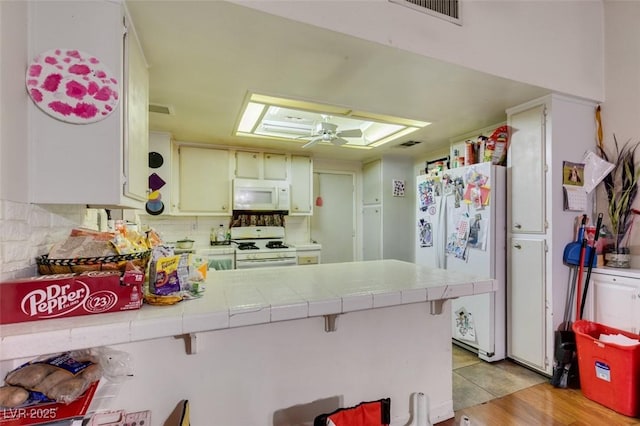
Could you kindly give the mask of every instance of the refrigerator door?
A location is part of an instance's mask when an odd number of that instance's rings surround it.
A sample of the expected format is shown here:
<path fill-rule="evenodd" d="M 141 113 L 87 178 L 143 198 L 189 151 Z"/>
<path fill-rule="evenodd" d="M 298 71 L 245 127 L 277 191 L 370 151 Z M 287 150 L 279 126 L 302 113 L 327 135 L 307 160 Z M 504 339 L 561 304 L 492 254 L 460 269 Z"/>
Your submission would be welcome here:
<path fill-rule="evenodd" d="M 452 325 L 454 342 L 477 352 L 482 360 L 493 361 L 504 359 L 506 355 L 506 306 L 505 274 L 506 240 L 505 218 L 506 176 L 504 167 L 493 166 L 488 162 L 446 171 L 452 183 L 443 185 L 442 194 L 433 204 L 433 209 L 421 209 L 418 202 L 418 220 L 423 219 L 428 222 L 434 237 L 432 246 L 424 247 L 418 242 L 416 249 L 416 263 L 432 267 L 437 267 L 494 278 L 498 281 L 498 292 L 452 299 Z"/>

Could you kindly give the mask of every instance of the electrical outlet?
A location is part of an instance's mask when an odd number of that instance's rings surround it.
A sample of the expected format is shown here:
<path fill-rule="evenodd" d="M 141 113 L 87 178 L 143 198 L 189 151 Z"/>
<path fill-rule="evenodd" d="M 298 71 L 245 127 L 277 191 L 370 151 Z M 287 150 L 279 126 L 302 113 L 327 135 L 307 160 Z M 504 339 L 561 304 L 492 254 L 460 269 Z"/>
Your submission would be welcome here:
<path fill-rule="evenodd" d="M 123 426 L 151 426 L 151 411 L 144 411 L 133 413 L 128 413 L 125 418 L 125 422 Z"/>

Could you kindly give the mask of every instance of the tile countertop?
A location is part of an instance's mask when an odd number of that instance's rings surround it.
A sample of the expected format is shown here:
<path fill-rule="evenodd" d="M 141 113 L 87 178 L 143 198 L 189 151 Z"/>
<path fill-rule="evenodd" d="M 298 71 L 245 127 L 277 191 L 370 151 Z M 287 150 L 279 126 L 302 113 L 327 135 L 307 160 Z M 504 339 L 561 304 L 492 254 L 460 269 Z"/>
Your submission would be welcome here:
<path fill-rule="evenodd" d="M 325 264 L 296 267 L 217 271 L 208 275 L 204 297 L 165 307 L 144 305 L 140 310 L 12 324 L 0 325 L 0 360 L 10 360 L 70 350 L 125 343 L 278 321 L 339 314 L 353 311 L 420 302 L 432 302 L 431 311 L 439 312 L 437 303 L 452 298 L 495 291 L 498 284 L 492 279 L 438 269 L 432 269 L 411 263 L 394 260 Z"/>

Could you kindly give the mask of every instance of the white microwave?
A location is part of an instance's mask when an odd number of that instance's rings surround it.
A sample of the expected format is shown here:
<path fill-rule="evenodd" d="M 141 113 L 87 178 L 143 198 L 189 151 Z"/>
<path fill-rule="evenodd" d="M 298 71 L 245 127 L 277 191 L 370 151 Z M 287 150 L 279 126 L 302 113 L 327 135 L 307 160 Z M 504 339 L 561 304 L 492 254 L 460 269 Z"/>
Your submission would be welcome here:
<path fill-rule="evenodd" d="M 288 211 L 290 207 L 290 192 L 288 182 L 282 181 L 255 179 L 233 179 L 233 210 L 258 211 Z"/>

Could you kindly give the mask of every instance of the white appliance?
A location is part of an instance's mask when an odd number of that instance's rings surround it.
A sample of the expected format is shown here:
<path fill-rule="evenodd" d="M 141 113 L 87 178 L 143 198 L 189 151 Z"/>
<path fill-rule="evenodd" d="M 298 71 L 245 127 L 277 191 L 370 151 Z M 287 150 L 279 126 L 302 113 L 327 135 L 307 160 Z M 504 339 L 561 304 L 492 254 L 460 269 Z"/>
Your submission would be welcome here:
<path fill-rule="evenodd" d="M 236 244 L 235 253 L 235 269 L 244 269 L 262 267 L 270 267 L 293 266 L 297 265 L 297 260 L 296 249 L 287 245 L 284 243 L 285 231 L 285 227 L 273 226 L 244 226 L 242 227 L 231 227 L 231 240 Z"/>
<path fill-rule="evenodd" d="M 476 352 L 481 359 L 488 361 L 497 361 L 505 358 L 506 354 L 506 168 L 488 163 L 481 163 L 464 167 L 446 170 L 436 177 L 424 175 L 418 176 L 416 184 L 417 192 L 417 244 L 415 252 L 415 260 L 417 264 L 438 268 L 470 273 L 497 279 L 498 289 L 495 293 L 467 296 L 452 300 L 452 322 L 454 343 Z"/>
<path fill-rule="evenodd" d="M 290 207 L 290 192 L 288 182 L 283 181 L 256 179 L 241 179 L 237 178 L 233 180 L 233 210 L 252 211 L 288 211 Z"/>

